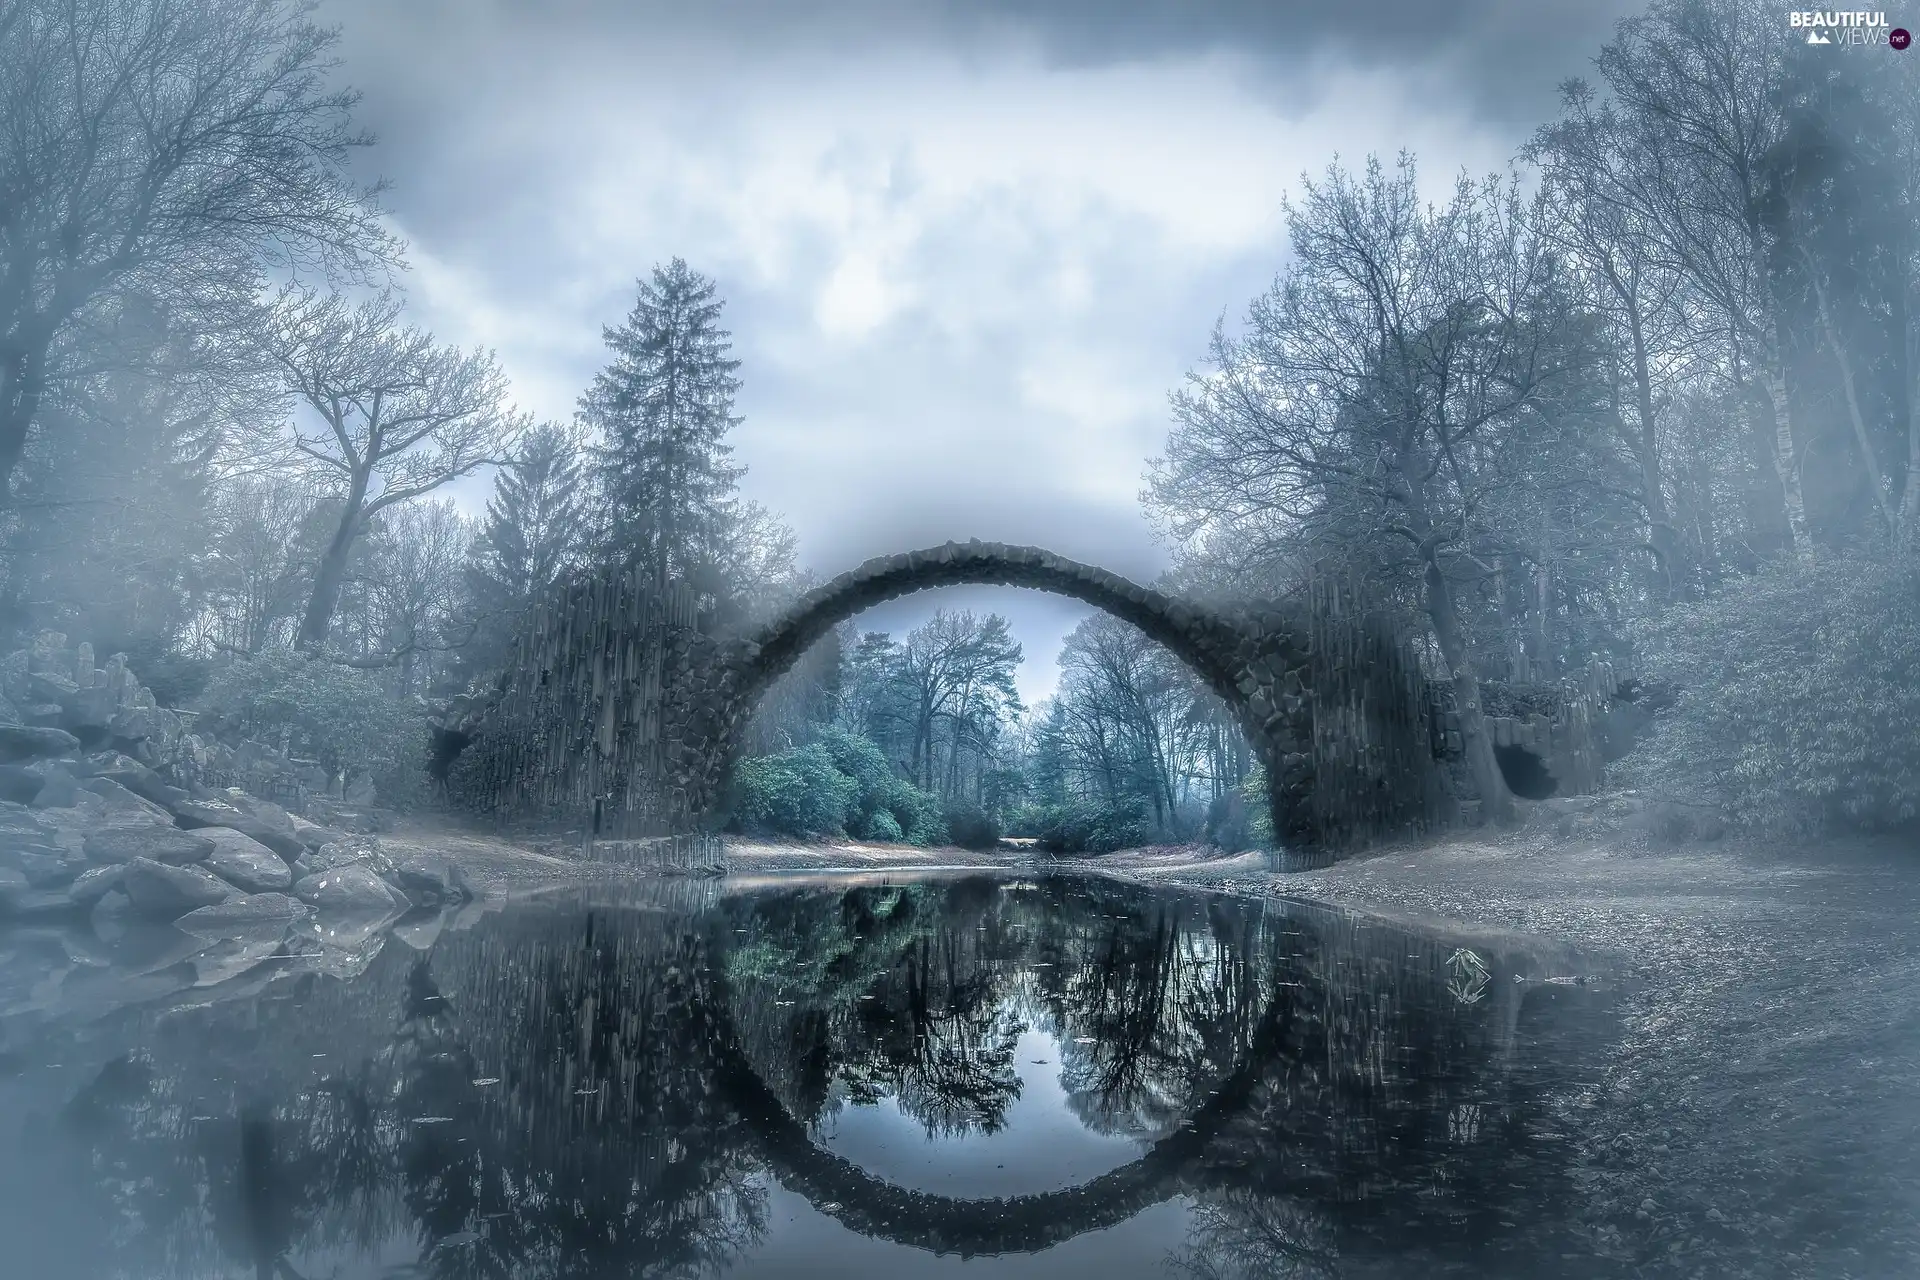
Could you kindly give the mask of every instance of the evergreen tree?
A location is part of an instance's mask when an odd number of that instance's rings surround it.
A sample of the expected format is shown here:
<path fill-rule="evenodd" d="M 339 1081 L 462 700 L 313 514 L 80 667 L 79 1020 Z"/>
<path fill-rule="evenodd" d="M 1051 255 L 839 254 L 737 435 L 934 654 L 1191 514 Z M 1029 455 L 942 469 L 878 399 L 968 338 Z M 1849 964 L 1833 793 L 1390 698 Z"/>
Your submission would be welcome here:
<path fill-rule="evenodd" d="M 487 666 L 497 659 L 510 638 L 515 619 L 571 565 L 581 548 L 581 531 L 586 509 L 582 448 L 574 432 L 554 424 L 545 424 L 530 432 L 519 455 L 500 471 L 473 561 L 467 571 L 468 590 L 476 624 L 477 661 Z"/>
<path fill-rule="evenodd" d="M 641 568 L 662 588 L 672 578 L 687 580 L 711 603 L 730 594 L 720 578 L 735 502 L 733 495 L 744 468 L 732 465 L 725 436 L 740 421 L 731 411 L 739 383 L 713 282 L 677 258 L 639 283 L 638 300 L 624 324 L 602 331 L 613 358 L 580 400 L 581 419 L 602 434 L 599 481 L 606 506 L 605 553 L 614 561 Z"/>

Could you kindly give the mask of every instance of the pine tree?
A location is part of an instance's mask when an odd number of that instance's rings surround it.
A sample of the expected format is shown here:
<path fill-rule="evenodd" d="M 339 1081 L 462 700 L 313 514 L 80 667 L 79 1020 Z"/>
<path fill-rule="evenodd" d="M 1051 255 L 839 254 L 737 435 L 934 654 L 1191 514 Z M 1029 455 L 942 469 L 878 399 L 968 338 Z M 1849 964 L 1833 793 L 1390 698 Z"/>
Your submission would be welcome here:
<path fill-rule="evenodd" d="M 547 423 L 530 432 L 519 455 L 499 473 L 475 556 L 467 571 L 468 589 L 477 628 L 475 642 L 482 662 L 490 665 L 508 640 L 519 614 L 560 577 L 579 554 L 586 504 L 582 448 L 576 435 L 565 427 Z"/>
<path fill-rule="evenodd" d="M 580 400 L 581 419 L 602 434 L 598 479 L 607 511 L 603 551 L 613 561 L 641 569 L 661 588 L 674 577 L 695 583 L 704 596 L 724 597 L 725 585 L 715 581 L 742 468 L 728 462 L 732 449 L 723 439 L 739 420 L 732 412 L 738 362 L 730 358 L 729 334 L 718 326 L 722 308 L 713 283 L 678 258 L 640 282 L 636 304 L 624 324 L 603 330 L 613 358 Z"/>

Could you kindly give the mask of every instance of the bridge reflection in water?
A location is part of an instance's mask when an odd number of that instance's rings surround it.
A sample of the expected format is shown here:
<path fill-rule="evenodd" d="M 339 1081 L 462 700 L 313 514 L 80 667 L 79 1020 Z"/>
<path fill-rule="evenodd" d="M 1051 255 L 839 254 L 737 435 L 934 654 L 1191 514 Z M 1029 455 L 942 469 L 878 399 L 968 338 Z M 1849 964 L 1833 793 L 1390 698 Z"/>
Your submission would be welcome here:
<path fill-rule="evenodd" d="M 1571 1195 L 1565 1125 L 1610 1033 L 1606 988 L 1545 983 L 1570 961 L 1526 946 L 1475 947 L 1293 902 L 1257 902 L 1071 878 L 1018 882 L 972 877 L 898 885 L 818 883 L 747 892 L 686 883 L 622 901 L 557 898 L 514 907 L 417 953 L 394 943 L 356 980 L 301 978 L 91 1032 L 114 1052 L 56 1126 L 46 1185 L 82 1242 L 60 1251 L 78 1274 L 406 1275 L 531 1277 L 710 1273 L 739 1263 L 776 1275 L 793 1227 L 772 1207 L 798 1196 L 843 1227 L 897 1251 L 893 1275 L 933 1256 L 1009 1260 L 1122 1226 L 1156 1204 L 1178 1206 L 1140 1274 L 1183 1268 L 1196 1275 L 1531 1274 L 1558 1261 Z M 1110 1167 L 1048 1190 L 1011 1168 L 993 1194 L 947 1196 L 865 1167 L 842 1122 L 880 1109 L 913 1130 L 936 1167 L 946 1144 L 1016 1138 L 1037 1044 L 1059 1109 L 1114 1154 Z"/>

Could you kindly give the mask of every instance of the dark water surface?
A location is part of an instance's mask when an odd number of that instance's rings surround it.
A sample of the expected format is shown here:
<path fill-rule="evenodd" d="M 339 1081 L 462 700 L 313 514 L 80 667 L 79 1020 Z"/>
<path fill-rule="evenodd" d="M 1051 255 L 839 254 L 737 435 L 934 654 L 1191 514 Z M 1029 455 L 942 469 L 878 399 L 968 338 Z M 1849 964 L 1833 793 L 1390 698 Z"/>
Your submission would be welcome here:
<path fill-rule="evenodd" d="M 615 897 L 574 892 L 451 920 L 422 920 L 328 963 L 148 936 L 102 941 L 27 930 L 0 933 L 0 1274 L 25 1277 L 572 1277 L 680 1275 L 866 1277 L 947 1275 L 1268 1277 L 1586 1274 L 1563 1228 L 1578 1213 L 1571 1136 L 1613 1030 L 1611 987 L 1550 946 L 1471 945 L 1314 906 L 1130 886 L 1097 879 L 960 877 L 902 882 L 674 883 Z"/>

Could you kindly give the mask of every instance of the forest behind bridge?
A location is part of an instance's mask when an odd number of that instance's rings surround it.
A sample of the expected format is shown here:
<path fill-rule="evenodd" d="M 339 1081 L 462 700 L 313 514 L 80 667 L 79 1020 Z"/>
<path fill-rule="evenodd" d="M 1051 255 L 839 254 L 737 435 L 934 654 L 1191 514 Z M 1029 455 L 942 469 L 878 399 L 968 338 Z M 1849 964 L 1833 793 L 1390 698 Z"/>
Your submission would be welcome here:
<path fill-rule="evenodd" d="M 1207 359 L 1171 395 L 1165 449 L 1145 467 L 1143 509 L 1174 553 L 1162 588 L 1195 598 L 1286 597 L 1316 574 L 1361 584 L 1401 621 L 1458 704 L 1468 757 L 1486 753 L 1480 709 L 1517 706 L 1602 658 L 1675 700 L 1613 776 L 1777 830 L 1912 823 L 1920 779 L 1920 55 L 1804 46 L 1753 0 L 1665 0 L 1624 24 L 1504 173 L 1422 176 L 1414 156 L 1335 160 L 1294 186 L 1269 291 L 1230 299 Z M 13 651 L 44 629 L 123 654 L 162 705 L 198 712 L 197 731 L 308 760 L 329 785 L 396 807 L 428 806 L 431 708 L 492 677 L 527 606 L 568 576 L 612 564 L 691 586 L 712 626 L 762 621 L 815 582 L 779 516 L 741 497 L 735 395 L 755 371 L 734 360 L 720 285 L 666 247 L 641 274 L 631 312 L 607 318 L 605 363 L 564 422 L 528 416 L 496 355 L 442 342 L 409 319 L 405 248 L 357 167 L 368 140 L 332 67 L 339 36 L 284 0 L 0 0 L 0 584 Z M 1127 625 L 1096 615 L 1067 638 L 1055 696 L 1025 707 L 1013 676 L 1025 653 L 1003 617 L 945 610 L 904 636 L 843 629 L 815 650 L 763 706 L 738 778 L 735 818 L 748 828 L 924 842 L 1032 833 L 1061 848 L 1109 849 L 1159 840 L 1259 841 L 1259 778 L 1234 722 L 1188 670 Z M 24 666 L 9 675 L 0 720 L 33 721 L 37 704 Z M 1484 813 L 1500 818 L 1512 800 L 1498 770 L 1472 775 Z M 462 510 L 449 486 L 492 476 L 485 512 Z"/>

